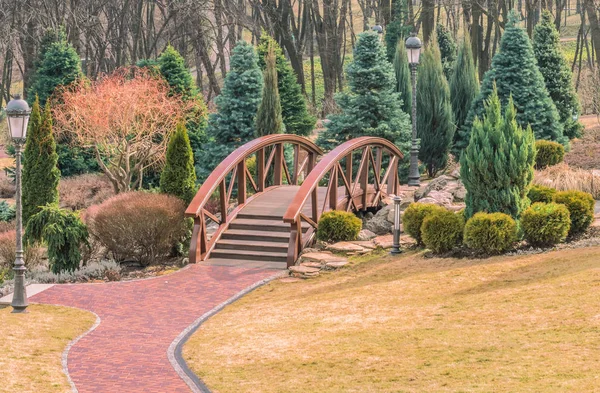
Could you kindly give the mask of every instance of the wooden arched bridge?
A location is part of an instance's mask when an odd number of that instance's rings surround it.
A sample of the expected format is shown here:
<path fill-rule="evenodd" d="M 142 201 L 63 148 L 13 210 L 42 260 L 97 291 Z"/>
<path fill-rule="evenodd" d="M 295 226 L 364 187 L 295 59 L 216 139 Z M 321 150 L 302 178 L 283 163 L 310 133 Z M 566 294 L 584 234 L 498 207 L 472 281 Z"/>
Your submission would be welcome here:
<path fill-rule="evenodd" d="M 397 193 L 399 185 L 398 164 L 403 155 L 394 144 L 382 138 L 362 137 L 347 141 L 326 154 L 310 140 L 296 135 L 274 134 L 253 140 L 238 148 L 219 164 L 203 184 L 186 210 L 186 216 L 194 218 L 194 226 L 190 249 L 190 263 L 204 261 L 219 265 L 240 265 L 283 269 L 294 264 L 303 248 L 309 246 L 315 239 L 319 219 L 322 213 L 329 210 L 359 211 L 378 206 L 387 195 Z"/>

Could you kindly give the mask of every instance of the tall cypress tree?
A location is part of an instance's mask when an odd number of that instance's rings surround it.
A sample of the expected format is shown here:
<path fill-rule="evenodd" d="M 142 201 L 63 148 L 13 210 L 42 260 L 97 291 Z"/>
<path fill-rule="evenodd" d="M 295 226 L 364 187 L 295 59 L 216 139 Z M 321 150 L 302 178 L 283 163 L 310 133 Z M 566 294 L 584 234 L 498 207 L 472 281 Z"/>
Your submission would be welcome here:
<path fill-rule="evenodd" d="M 396 48 L 396 52 L 393 61 L 394 70 L 396 78 L 395 91 L 400 94 L 400 98 L 402 99 L 402 103 L 401 107 L 404 112 L 411 115 L 412 97 L 411 77 L 407 54 L 404 42 L 399 42 Z"/>
<path fill-rule="evenodd" d="M 503 107 L 507 104 L 511 95 L 517 112 L 516 118 L 519 125 L 523 127 L 530 125 L 536 138 L 556 141 L 568 147 L 568 138 L 564 137 L 563 130 L 556 107 L 552 101 L 545 86 L 544 79 L 537 66 L 533 51 L 532 45 L 524 29 L 518 26 L 518 16 L 515 12 L 511 12 L 504 33 L 501 38 L 499 51 L 492 60 L 492 66 L 485 74 L 478 97 L 473 102 L 456 144 L 457 150 L 461 151 L 468 145 L 473 121 L 476 116 L 481 118 L 485 110 L 485 103 L 491 94 L 496 84 L 499 98 Z"/>
<path fill-rule="evenodd" d="M 533 133 L 528 126 L 524 131 L 516 122 L 516 111 L 510 96 L 503 117 L 501 113 L 501 105 L 497 90 L 494 86 L 490 97 L 486 104 L 485 113 L 481 121 L 477 117 L 473 123 L 473 129 L 469 144 L 461 158 L 461 178 L 467 191 L 465 215 L 468 218 L 478 212 L 501 212 L 518 219 L 520 215 L 528 206 L 530 202 L 527 196 L 534 173 L 535 145 Z"/>
<path fill-rule="evenodd" d="M 171 137 L 168 146 L 166 156 L 166 163 L 160 178 L 160 188 L 161 192 L 178 197 L 187 203 L 191 202 L 195 194 L 195 185 L 196 177 L 193 159 L 193 154 L 190 143 L 189 137 L 184 125 L 180 123 Z"/>
<path fill-rule="evenodd" d="M 477 68 L 474 63 L 470 41 L 468 35 L 465 35 L 460 46 L 457 60 L 454 65 L 454 68 L 449 83 L 452 107 L 456 129 L 454 137 L 453 153 L 459 158 L 460 149 L 456 149 L 457 141 L 460 137 L 459 131 L 463 128 L 469 109 L 472 103 L 479 93 L 479 85 Z"/>
<path fill-rule="evenodd" d="M 281 106 L 278 88 L 276 62 L 273 45 L 270 45 L 265 59 L 266 67 L 264 71 L 264 83 L 261 103 L 259 106 L 256 118 L 256 133 L 257 137 L 271 134 L 282 133 L 284 129 L 281 112 Z"/>
<path fill-rule="evenodd" d="M 275 54 L 277 74 L 278 87 L 280 99 L 283 123 L 285 126 L 285 132 L 305 136 L 309 135 L 312 131 L 316 122 L 316 118 L 308 113 L 306 102 L 296 75 L 292 67 L 285 57 L 281 48 L 273 38 L 267 34 L 263 32 L 257 50 L 259 58 L 259 65 L 264 72 L 266 65 L 265 59 L 270 45 L 272 46 Z"/>
<path fill-rule="evenodd" d="M 572 73 L 561 51 L 560 47 L 559 34 L 555 26 L 549 11 L 545 10 L 542 15 L 541 21 L 535 26 L 533 37 L 533 48 L 539 69 L 544 78 L 545 84 L 550 96 L 559 112 L 560 120 L 564 127 L 564 135 L 570 139 L 580 137 L 584 126 L 572 117 L 580 115 L 580 106 L 578 97 L 572 82 Z"/>
<path fill-rule="evenodd" d="M 417 85 L 417 128 L 421 143 L 419 158 L 425 165 L 429 176 L 433 177 L 446 166 L 449 150 L 453 139 L 455 128 L 452 111 L 449 87 L 444 75 L 439 50 L 435 42 L 431 42 L 425 49 L 421 59 L 421 63 Z"/>
<path fill-rule="evenodd" d="M 457 46 L 451 33 L 444 25 L 438 24 L 436 28 L 436 36 L 439 47 L 444 74 L 447 80 L 449 80 L 452 73 L 454 64 L 456 60 L 457 54 Z"/>
<path fill-rule="evenodd" d="M 260 101 L 263 83 L 262 73 L 257 62 L 257 56 L 252 46 L 241 39 L 236 45 L 230 59 L 230 69 L 225 79 L 221 93 L 215 100 L 217 112 L 209 116 L 207 134 L 210 139 L 203 150 L 196 152 L 197 174 L 202 182 L 218 164 L 229 154 L 238 147 L 251 140 L 255 137 L 255 118 Z"/>
<path fill-rule="evenodd" d="M 58 156 L 56 152 L 56 145 L 52 129 L 52 119 L 49 104 L 46 105 L 43 117 L 40 113 L 39 99 L 35 98 L 30 119 L 28 136 L 24 154 L 23 178 L 22 182 L 23 192 L 22 200 L 23 208 L 23 222 L 26 223 L 30 217 L 40 211 L 40 207 L 49 204 L 58 203 L 58 185 L 60 173 L 57 167 Z"/>

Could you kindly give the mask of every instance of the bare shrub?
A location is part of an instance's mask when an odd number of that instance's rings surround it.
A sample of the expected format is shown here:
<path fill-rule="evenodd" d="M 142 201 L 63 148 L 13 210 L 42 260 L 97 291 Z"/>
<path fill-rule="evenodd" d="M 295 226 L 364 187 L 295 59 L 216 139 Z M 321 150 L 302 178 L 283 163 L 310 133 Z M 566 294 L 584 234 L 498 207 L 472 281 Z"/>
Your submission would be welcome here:
<path fill-rule="evenodd" d="M 16 232 L 14 228 L 12 230 L 0 233 L 0 267 L 9 267 L 13 265 L 16 257 Z M 37 245 L 26 246 L 24 252 L 24 260 L 27 267 L 30 268 L 40 265 L 43 258 L 43 249 Z"/>
<path fill-rule="evenodd" d="M 117 261 L 134 260 L 146 265 L 151 263 L 157 258 L 167 256 L 184 235 L 184 213 L 185 207 L 183 201 L 173 196 L 136 191 L 117 195 L 107 200 L 101 204 L 90 207 L 86 212 L 84 219 L 88 226 L 90 233 L 111 253 Z"/>
<path fill-rule="evenodd" d="M 73 210 L 81 210 L 93 205 L 99 204 L 114 195 L 114 190 L 112 185 L 105 175 L 101 174 L 85 174 L 61 179 L 59 184 L 60 206 L 66 208 Z"/>
<path fill-rule="evenodd" d="M 577 190 L 589 193 L 597 200 L 600 199 L 600 171 L 588 170 L 570 167 L 567 163 L 563 163 L 549 167 L 543 170 L 535 172 L 533 183 L 544 186 L 554 188 L 559 191 Z"/>
<path fill-rule="evenodd" d="M 0 176 L 0 198 L 13 198 L 16 192 L 16 187 L 14 183 L 7 177 L 6 176 L 2 176 L 1 178 Z"/>

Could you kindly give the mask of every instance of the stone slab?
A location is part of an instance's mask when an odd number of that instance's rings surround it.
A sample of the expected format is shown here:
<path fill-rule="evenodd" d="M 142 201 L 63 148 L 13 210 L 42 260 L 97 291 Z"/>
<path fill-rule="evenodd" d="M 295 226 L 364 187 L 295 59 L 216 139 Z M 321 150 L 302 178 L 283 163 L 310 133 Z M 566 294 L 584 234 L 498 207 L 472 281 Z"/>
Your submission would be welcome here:
<path fill-rule="evenodd" d="M 314 252 L 310 253 L 306 253 L 301 256 L 301 262 L 307 261 L 311 261 L 325 263 L 331 261 L 341 261 L 345 260 L 345 258 L 337 256 L 327 252 Z"/>
<path fill-rule="evenodd" d="M 26 287 L 26 291 L 28 298 L 42 292 L 54 286 L 56 284 L 31 284 Z M 12 301 L 13 294 L 11 293 L 1 298 L 0 299 L 0 305 L 10 305 Z"/>
<path fill-rule="evenodd" d="M 328 250 L 342 252 L 359 252 L 364 251 L 364 247 L 358 245 L 350 242 L 337 242 L 339 243 L 332 244 L 328 246 L 327 247 Z"/>

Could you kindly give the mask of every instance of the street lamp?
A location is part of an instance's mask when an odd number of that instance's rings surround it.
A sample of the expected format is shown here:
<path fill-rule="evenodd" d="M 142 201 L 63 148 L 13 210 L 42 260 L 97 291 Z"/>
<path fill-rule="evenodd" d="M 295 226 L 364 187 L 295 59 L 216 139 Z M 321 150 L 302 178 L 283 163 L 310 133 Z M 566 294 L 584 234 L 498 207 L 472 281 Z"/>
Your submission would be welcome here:
<path fill-rule="evenodd" d="M 16 162 L 15 176 L 16 186 L 16 258 L 13 269 L 14 273 L 14 289 L 12 303 L 13 313 L 20 313 L 25 312 L 28 305 L 24 276 L 26 270 L 23 258 L 22 223 L 21 188 L 21 153 L 22 147 L 25 142 L 29 119 L 31 111 L 26 101 L 22 100 L 19 95 L 15 95 L 11 101 L 7 104 L 5 111 L 7 116 L 9 136 L 14 143 L 15 148 Z"/>
<path fill-rule="evenodd" d="M 390 252 L 391 255 L 396 255 L 402 253 L 402 251 L 400 248 L 400 209 L 401 197 L 396 195 L 397 196 L 393 196 L 394 208 L 394 222 L 393 243 L 392 248 Z"/>
<path fill-rule="evenodd" d="M 412 95 L 412 143 L 410 157 L 409 179 L 408 184 L 410 186 L 420 186 L 420 174 L 418 164 L 419 142 L 417 138 L 416 119 L 416 83 L 417 67 L 419 63 L 420 51 L 422 45 L 420 40 L 414 31 L 406 41 L 405 46 L 407 51 L 408 59 L 411 69 Z"/>

